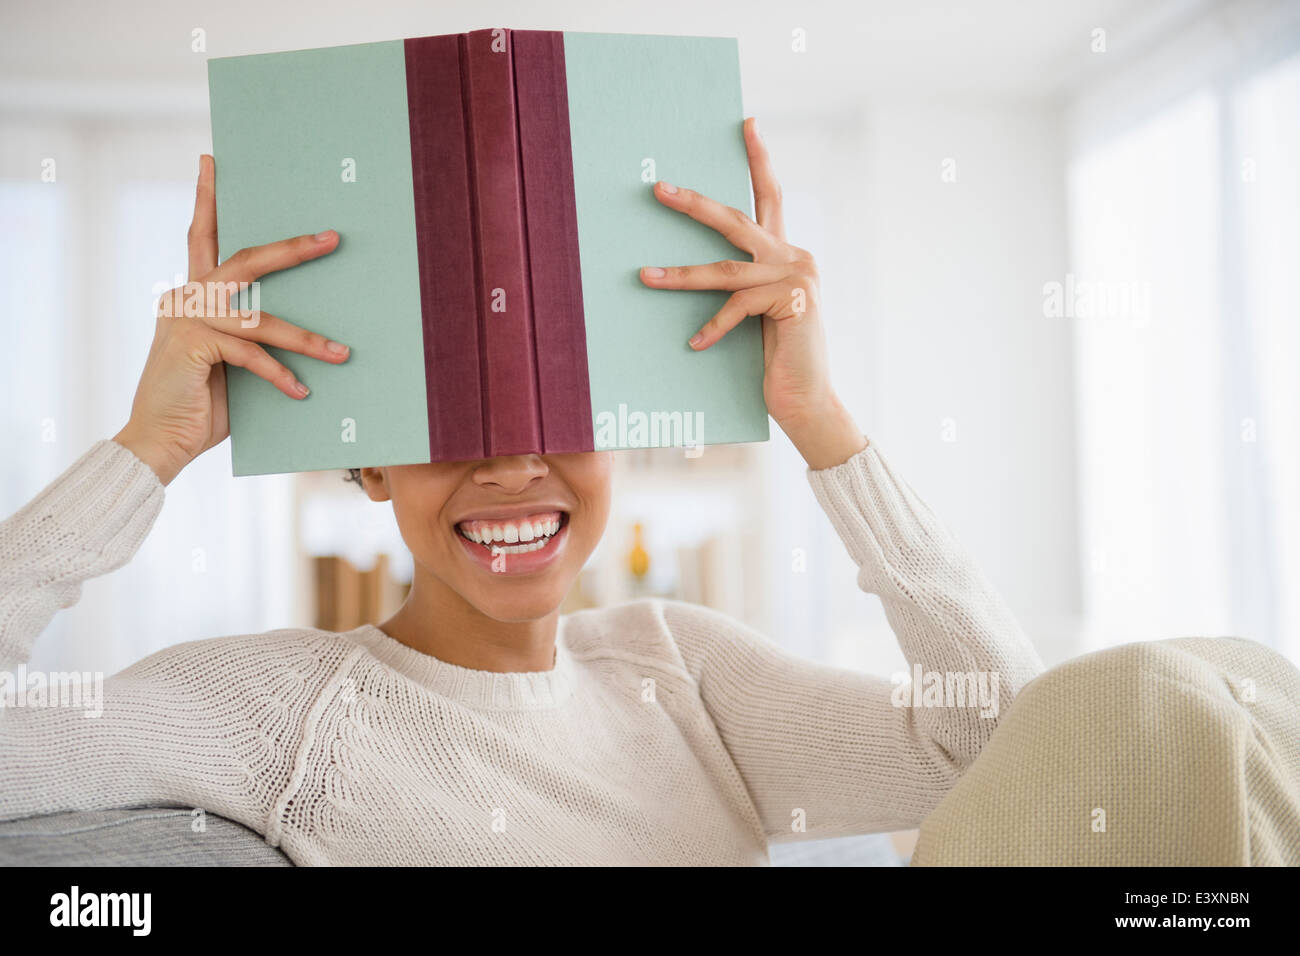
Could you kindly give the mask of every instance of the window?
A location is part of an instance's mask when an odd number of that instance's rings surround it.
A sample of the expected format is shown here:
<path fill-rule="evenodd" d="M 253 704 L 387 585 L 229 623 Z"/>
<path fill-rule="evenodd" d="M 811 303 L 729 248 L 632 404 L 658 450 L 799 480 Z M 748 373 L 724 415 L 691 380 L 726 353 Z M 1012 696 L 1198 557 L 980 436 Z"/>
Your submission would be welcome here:
<path fill-rule="evenodd" d="M 1300 56 L 1239 81 L 1213 82 L 1176 100 L 1072 160 L 1068 171 L 1073 295 L 1067 283 L 1065 314 L 1074 321 L 1078 392 L 1082 559 L 1086 629 L 1083 651 L 1136 639 L 1239 633 L 1293 654 L 1300 607 L 1287 584 L 1300 574 L 1300 424 L 1294 375 L 1300 365 L 1293 309 L 1286 309 L 1289 280 L 1300 260 L 1300 196 L 1294 172 L 1300 159 Z"/>

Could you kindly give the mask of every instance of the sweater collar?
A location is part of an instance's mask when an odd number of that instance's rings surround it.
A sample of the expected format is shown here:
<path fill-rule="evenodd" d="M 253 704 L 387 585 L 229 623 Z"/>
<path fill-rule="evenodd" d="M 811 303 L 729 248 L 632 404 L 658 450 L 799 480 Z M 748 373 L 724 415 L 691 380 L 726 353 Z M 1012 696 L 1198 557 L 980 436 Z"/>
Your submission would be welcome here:
<path fill-rule="evenodd" d="M 363 625 L 348 634 L 358 643 L 366 647 L 377 660 L 421 686 L 439 695 L 476 708 L 492 710 L 538 710 L 559 706 L 568 698 L 573 686 L 574 662 L 563 641 L 563 617 L 557 627 L 554 667 L 548 671 L 526 672 L 498 672 L 470 669 L 444 661 L 403 644 L 373 625 Z"/>

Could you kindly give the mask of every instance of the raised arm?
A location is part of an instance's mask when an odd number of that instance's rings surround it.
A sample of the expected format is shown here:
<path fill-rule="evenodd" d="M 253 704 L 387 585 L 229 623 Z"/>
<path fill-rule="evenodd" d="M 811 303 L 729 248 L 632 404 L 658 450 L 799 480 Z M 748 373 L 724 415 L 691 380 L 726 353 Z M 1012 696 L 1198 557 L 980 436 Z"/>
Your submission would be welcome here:
<path fill-rule="evenodd" d="M 204 807 L 260 827 L 262 810 L 244 768 L 248 761 L 235 751 L 236 727 L 246 719 L 230 702 L 230 677 L 221 662 L 171 647 L 109 678 L 70 671 L 35 674 L 26 669 L 33 643 L 57 609 L 75 604 L 84 581 L 124 565 L 141 545 L 162 505 L 164 490 L 156 474 L 127 448 L 106 439 L 95 444 L 30 503 L 0 525 L 0 671 L 8 682 L 0 708 L 0 820 L 63 810 L 170 804 Z M 204 701 L 200 696 L 224 685 L 220 700 Z"/>
<path fill-rule="evenodd" d="M 278 649 L 260 648 L 231 663 L 185 648 L 169 648 L 108 679 L 75 687 L 59 678 L 70 699 L 54 701 L 38 689 L 57 675 L 24 675 L 36 639 L 57 610 L 75 604 L 84 581 L 122 566 L 139 548 L 163 504 L 164 488 L 191 460 L 228 437 L 224 364 L 243 366 L 298 401 L 308 394 L 293 373 L 266 350 L 271 345 L 334 364 L 347 361 L 347 348 L 269 314 L 235 310 L 229 293 L 266 275 L 334 251 L 340 238 L 332 231 L 241 250 L 218 265 L 214 165 L 210 156 L 201 157 L 194 216 L 188 238 L 189 282 L 160 298 L 154 336 L 128 421 L 113 439 L 100 441 L 18 512 L 0 524 L 0 687 L 16 704 L 0 699 L 0 818 L 65 809 L 108 808 L 144 802 L 178 802 L 213 809 L 253 826 L 263 825 L 264 800 L 256 789 L 272 778 L 276 741 L 263 741 L 249 731 L 249 710 L 231 690 L 236 677 L 266 679 L 267 668 L 289 667 L 302 650 L 291 641 Z"/>
<path fill-rule="evenodd" d="M 838 466 L 808 472 L 812 488 L 858 567 L 861 589 L 879 596 L 910 667 L 921 669 L 922 682 L 903 684 L 794 657 L 766 638 L 720 614 L 685 605 L 667 605 L 664 614 L 706 708 L 755 803 L 769 840 L 802 839 L 905 829 L 917 826 L 975 759 L 1018 690 L 1044 668 L 1006 606 L 950 534 L 875 448 L 869 446 Z"/>
<path fill-rule="evenodd" d="M 98 442 L 24 507 L 0 524 L 0 671 L 10 672 L 29 661 L 33 644 L 57 610 L 72 606 L 79 598 L 83 582 L 122 566 L 138 550 L 161 508 L 165 490 L 154 472 L 123 446 L 107 440 Z"/>
<path fill-rule="evenodd" d="M 752 117 L 744 125 L 757 220 L 690 189 L 659 183 L 654 194 L 662 203 L 715 229 L 754 260 L 642 269 L 641 281 L 656 288 L 730 290 L 731 298 L 689 342 L 694 349 L 708 349 L 748 317 L 761 317 L 764 345 L 764 396 L 769 412 L 804 457 L 813 489 L 858 567 L 861 588 L 879 595 L 908 663 L 940 677 L 937 694 L 932 680 L 923 680 L 918 692 L 874 677 L 803 661 L 721 616 L 680 604 L 665 609 L 674 636 L 725 745 L 750 789 L 770 838 L 856 833 L 914 827 L 974 759 L 994 728 L 998 714 L 1025 682 L 1042 670 L 1042 663 L 1005 606 L 945 528 L 862 434 L 832 388 L 820 306 L 818 270 L 812 254 L 785 241 L 781 193 L 769 155 Z M 791 829 L 802 812 L 807 829 Z"/>
<path fill-rule="evenodd" d="M 347 348 L 264 312 L 238 311 L 230 292 L 264 276 L 334 251 L 340 238 L 333 232 L 289 239 L 239 251 L 218 265 L 214 165 L 210 155 L 200 159 L 193 220 L 188 235 L 189 282 L 160 297 L 153 342 L 143 370 L 128 422 L 111 441 L 100 441 L 34 500 L 0 525 L 0 669 L 27 662 L 34 641 L 55 611 L 77 601 L 83 581 L 119 567 L 138 549 L 161 507 L 165 487 L 191 460 L 229 436 L 225 383 L 225 363 L 246 367 L 297 401 L 308 393 L 291 371 L 267 352 L 265 346 L 277 346 L 337 365 L 348 358 Z"/>

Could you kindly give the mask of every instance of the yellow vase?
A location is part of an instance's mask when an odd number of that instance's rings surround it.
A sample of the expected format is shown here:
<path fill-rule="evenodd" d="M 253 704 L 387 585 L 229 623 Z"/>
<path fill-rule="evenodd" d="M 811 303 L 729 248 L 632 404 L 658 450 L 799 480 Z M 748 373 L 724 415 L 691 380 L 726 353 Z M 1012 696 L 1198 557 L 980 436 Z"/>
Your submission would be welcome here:
<path fill-rule="evenodd" d="M 648 572 L 650 560 L 648 553 L 643 546 L 642 539 L 642 526 L 639 522 L 634 527 L 634 540 L 633 545 L 627 556 L 628 569 L 637 581 L 643 579 Z"/>

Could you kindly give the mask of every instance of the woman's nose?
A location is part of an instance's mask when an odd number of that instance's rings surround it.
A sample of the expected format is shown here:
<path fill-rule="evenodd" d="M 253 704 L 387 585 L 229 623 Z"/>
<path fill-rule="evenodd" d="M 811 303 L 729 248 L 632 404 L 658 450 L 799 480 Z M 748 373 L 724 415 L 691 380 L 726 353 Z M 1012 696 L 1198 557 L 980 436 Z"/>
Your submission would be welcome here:
<path fill-rule="evenodd" d="M 476 468 L 474 475 L 475 482 L 483 486 L 492 485 L 497 487 L 507 494 L 520 494 L 533 482 L 544 477 L 549 471 L 542 457 L 533 453 L 527 455 L 502 456 L 488 459 Z"/>

